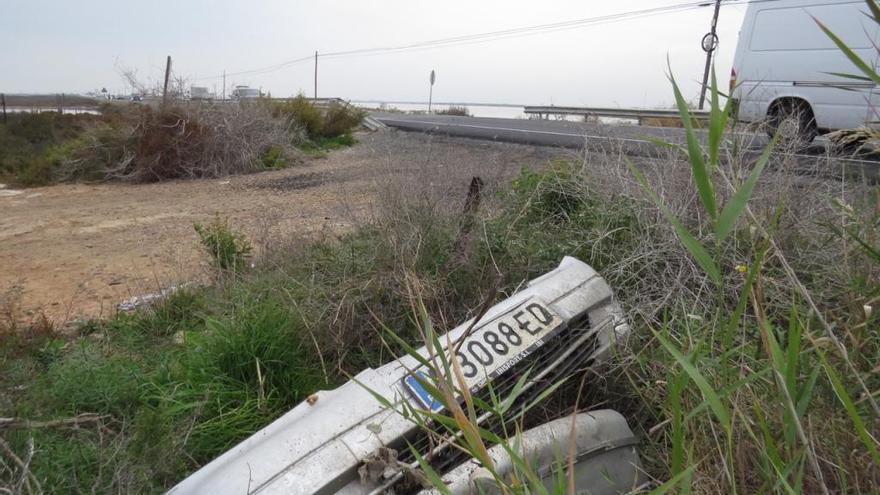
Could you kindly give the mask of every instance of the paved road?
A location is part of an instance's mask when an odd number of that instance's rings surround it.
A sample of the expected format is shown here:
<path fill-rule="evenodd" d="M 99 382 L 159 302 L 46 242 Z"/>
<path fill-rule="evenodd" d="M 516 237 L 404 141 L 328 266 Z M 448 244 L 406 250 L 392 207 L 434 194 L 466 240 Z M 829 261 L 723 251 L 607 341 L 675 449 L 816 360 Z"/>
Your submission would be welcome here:
<path fill-rule="evenodd" d="M 658 152 L 657 139 L 684 145 L 684 131 L 677 128 L 645 127 L 630 125 L 615 125 L 564 121 L 442 116 L 433 116 L 375 113 L 371 115 L 388 126 L 408 131 L 428 132 L 454 136 L 512 142 L 535 145 L 579 148 L 588 148 L 613 146 L 624 147 L 627 152 L 634 154 L 654 154 Z M 750 147 L 761 149 L 767 142 L 766 136 L 754 134 L 741 134 Z"/>
<path fill-rule="evenodd" d="M 403 130 L 543 146 L 563 147 L 596 151 L 621 151 L 629 155 L 652 157 L 668 157 L 672 150 L 657 143 L 661 141 L 685 145 L 684 129 L 561 121 L 445 116 L 437 116 L 373 113 L 372 116 L 386 125 Z M 809 149 L 802 153 L 789 155 L 797 160 L 799 168 L 809 173 L 828 169 L 828 141 L 819 137 Z M 860 176 L 864 174 L 874 178 L 880 176 L 880 168 L 877 161 L 837 159 L 851 175 Z M 751 133 L 736 133 L 740 145 L 755 158 L 769 142 L 767 135 Z M 838 174 L 839 168 L 835 167 L 829 174 Z M 701 138 L 705 140 L 705 132 L 698 131 Z"/>

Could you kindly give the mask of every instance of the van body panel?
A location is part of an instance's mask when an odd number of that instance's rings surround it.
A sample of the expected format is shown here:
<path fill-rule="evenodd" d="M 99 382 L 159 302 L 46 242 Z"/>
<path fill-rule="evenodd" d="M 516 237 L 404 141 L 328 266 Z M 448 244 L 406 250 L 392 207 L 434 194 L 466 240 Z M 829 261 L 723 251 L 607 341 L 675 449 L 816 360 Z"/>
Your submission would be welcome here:
<path fill-rule="evenodd" d="M 733 94 L 739 103 L 739 119 L 745 123 L 766 119 L 774 102 L 784 98 L 797 98 L 809 103 L 819 128 L 825 130 L 857 127 L 876 119 L 871 108 L 873 103 L 880 103 L 880 97 L 873 84 L 846 78 L 836 74 L 857 74 L 858 70 L 817 25 L 816 19 L 824 23 L 862 58 L 874 65 L 877 60 L 878 29 L 876 24 L 863 12 L 868 8 L 860 0 L 779 0 L 749 4 L 744 18 L 733 66 L 738 85 Z"/>

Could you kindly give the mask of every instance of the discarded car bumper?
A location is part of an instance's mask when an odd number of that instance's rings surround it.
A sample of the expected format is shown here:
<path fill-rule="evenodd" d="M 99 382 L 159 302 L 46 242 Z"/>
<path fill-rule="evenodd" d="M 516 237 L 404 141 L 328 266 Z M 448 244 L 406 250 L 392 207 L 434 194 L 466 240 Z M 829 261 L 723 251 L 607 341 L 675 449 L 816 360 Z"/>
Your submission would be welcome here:
<path fill-rule="evenodd" d="M 622 415 L 612 410 L 599 410 L 560 418 L 523 432 L 519 439 L 521 453 L 549 493 L 553 493 L 558 479 L 557 473 L 571 464 L 571 471 L 564 481 L 574 483 L 576 493 L 588 493 L 592 495 L 616 495 L 631 492 L 645 484 L 645 477 L 636 449 L 637 441 Z M 476 460 L 470 459 L 442 477 L 442 481 L 453 495 L 467 495 L 474 493 L 494 494 L 501 492 L 493 475 L 479 465 Z M 505 479 L 509 479 L 516 472 L 515 464 L 502 446 L 496 445 L 488 450 L 489 457 L 493 462 L 495 473 Z M 440 495 L 439 491 L 431 489 L 419 492 L 419 495 Z"/>
<path fill-rule="evenodd" d="M 420 365 L 413 356 L 404 356 L 381 367 L 362 371 L 355 379 L 334 390 L 321 391 L 185 479 L 169 492 L 175 495 L 194 494 L 292 494 L 367 493 L 388 487 L 396 478 L 361 480 L 358 470 L 369 456 L 382 447 L 391 447 L 404 451 L 399 461 L 416 465 L 412 457 L 407 456 L 405 440 L 422 450 L 431 449 L 430 442 L 420 436 L 417 425 L 379 403 L 367 388 L 394 402 L 407 401 L 420 408 L 435 408 L 431 398 L 425 396 L 407 379 Z M 609 356 L 612 346 L 628 335 L 629 328 L 606 282 L 590 267 L 577 259 L 565 257 L 556 269 L 530 282 L 526 288 L 489 309 L 459 348 L 463 352 L 458 358 L 473 392 L 482 389 L 487 378 L 492 380 L 494 392 L 503 397 L 526 369 L 531 379 L 558 380 L 586 367 L 599 364 Z M 440 473 L 447 473 L 466 460 L 449 453 L 432 452 Z M 467 321 L 449 332 L 450 339 L 457 342 L 473 322 Z M 537 385 L 532 393 L 523 393 L 517 401 L 526 403 L 541 391 Z M 419 350 L 427 357 L 427 349 Z"/>

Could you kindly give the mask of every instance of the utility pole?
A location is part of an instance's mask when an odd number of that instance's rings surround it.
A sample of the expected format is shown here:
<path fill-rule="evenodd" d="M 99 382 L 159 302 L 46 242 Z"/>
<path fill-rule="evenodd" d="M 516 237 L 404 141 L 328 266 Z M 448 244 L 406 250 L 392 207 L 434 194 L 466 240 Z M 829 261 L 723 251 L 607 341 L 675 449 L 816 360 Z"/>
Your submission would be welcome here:
<path fill-rule="evenodd" d="M 166 103 L 167 97 L 168 86 L 171 69 L 171 57 L 167 56 L 165 75 L 164 79 L 163 94 L 162 102 L 163 106 Z"/>
<path fill-rule="evenodd" d="M 429 116 L 431 114 L 432 100 L 433 85 L 434 85 L 436 77 L 435 72 L 432 68 L 429 79 L 430 83 L 429 96 L 429 101 L 428 112 Z"/>
<path fill-rule="evenodd" d="M 223 74 L 223 81 L 222 85 L 223 89 L 222 90 L 222 100 L 225 101 L 226 99 L 226 74 L 224 69 Z"/>
<path fill-rule="evenodd" d="M 716 33 L 716 29 L 721 5 L 721 0 L 715 0 L 714 13 L 709 34 L 705 35 L 702 41 L 702 47 L 706 54 L 706 60 L 699 102 L 699 108 L 701 111 L 704 107 L 706 92 L 709 80 L 709 74 L 711 67 L 712 58 L 715 50 L 718 44 L 718 37 Z"/>
<path fill-rule="evenodd" d="M 5 95 L 4 93 L 0 93 L 0 105 L 2 105 L 2 111 L 3 121 L 4 125 L 8 123 L 7 120 L 6 104 Z"/>
<path fill-rule="evenodd" d="M 315 53 L 314 72 L 314 99 L 317 100 L 317 95 L 318 61 L 318 52 L 316 49 Z"/>

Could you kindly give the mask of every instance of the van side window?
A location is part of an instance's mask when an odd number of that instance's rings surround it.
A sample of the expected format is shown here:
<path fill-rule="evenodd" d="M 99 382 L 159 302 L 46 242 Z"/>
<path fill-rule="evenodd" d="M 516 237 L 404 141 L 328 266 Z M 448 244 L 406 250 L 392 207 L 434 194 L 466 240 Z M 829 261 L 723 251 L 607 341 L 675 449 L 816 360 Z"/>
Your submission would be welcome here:
<path fill-rule="evenodd" d="M 754 51 L 798 50 L 837 50 L 836 46 L 821 30 L 815 22 L 813 17 L 821 20 L 849 46 L 854 49 L 870 48 L 872 46 L 869 36 L 873 36 L 877 26 L 861 11 L 868 9 L 863 2 L 853 2 L 848 4 L 820 5 L 804 7 L 769 9 L 758 12 L 750 42 L 750 49 Z M 846 15 L 841 15 L 841 9 L 846 9 Z"/>

